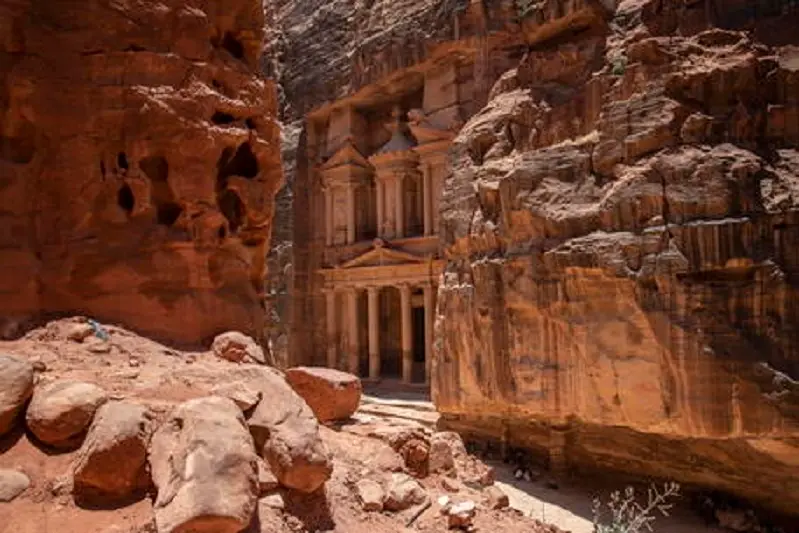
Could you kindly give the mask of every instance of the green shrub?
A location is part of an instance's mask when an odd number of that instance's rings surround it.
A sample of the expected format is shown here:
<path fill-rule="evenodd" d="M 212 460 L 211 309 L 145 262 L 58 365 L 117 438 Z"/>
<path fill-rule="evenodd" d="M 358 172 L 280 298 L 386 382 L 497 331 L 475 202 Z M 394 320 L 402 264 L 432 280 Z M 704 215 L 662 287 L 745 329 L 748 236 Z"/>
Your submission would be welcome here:
<path fill-rule="evenodd" d="M 610 524 L 602 523 L 602 503 L 598 498 L 593 501 L 593 515 L 594 533 L 638 533 L 644 531 L 653 531 L 652 524 L 655 520 L 657 511 L 666 517 L 672 504 L 666 502 L 669 498 L 679 496 L 679 485 L 675 483 L 665 483 L 661 491 L 654 483 L 648 490 L 648 498 L 645 506 L 636 501 L 634 488 L 629 486 L 625 490 L 623 495 L 618 490 L 610 495 L 610 501 L 606 504 L 610 511 Z"/>

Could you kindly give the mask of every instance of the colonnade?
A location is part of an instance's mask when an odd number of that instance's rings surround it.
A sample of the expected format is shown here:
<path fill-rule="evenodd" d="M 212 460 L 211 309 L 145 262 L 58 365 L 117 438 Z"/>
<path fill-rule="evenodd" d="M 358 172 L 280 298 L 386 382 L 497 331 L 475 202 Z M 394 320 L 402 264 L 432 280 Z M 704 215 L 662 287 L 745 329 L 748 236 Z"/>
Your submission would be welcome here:
<path fill-rule="evenodd" d="M 360 355 L 361 349 L 359 332 L 361 327 L 358 302 L 360 293 L 365 290 L 367 294 L 368 358 L 368 378 L 376 380 L 381 377 L 382 358 L 381 354 L 380 291 L 390 285 L 382 286 L 350 287 L 337 291 L 331 290 L 326 291 L 327 334 L 328 338 L 327 355 L 327 367 L 338 368 L 338 333 L 337 296 L 342 293 L 345 297 L 345 308 L 343 328 L 346 335 L 346 344 L 347 358 L 345 362 L 346 370 L 355 375 L 360 375 Z M 400 298 L 401 378 L 404 383 L 411 383 L 413 371 L 413 346 L 412 291 L 415 285 L 407 284 L 393 285 L 399 290 Z M 424 310 L 424 349 L 425 383 L 429 383 L 435 308 L 435 288 L 430 282 L 420 284 L 423 290 Z"/>

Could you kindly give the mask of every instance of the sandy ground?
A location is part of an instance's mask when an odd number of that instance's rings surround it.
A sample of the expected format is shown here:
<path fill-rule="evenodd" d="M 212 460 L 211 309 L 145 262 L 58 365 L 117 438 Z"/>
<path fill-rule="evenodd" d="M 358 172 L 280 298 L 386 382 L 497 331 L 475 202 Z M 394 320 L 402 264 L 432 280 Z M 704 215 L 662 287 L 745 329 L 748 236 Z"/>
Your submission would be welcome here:
<path fill-rule="evenodd" d="M 606 502 L 611 491 L 624 489 L 624 485 L 614 486 L 610 480 L 605 486 L 592 481 L 581 480 L 578 486 L 575 480 L 560 484 L 557 490 L 548 488 L 543 481 L 515 480 L 513 467 L 500 461 L 487 461 L 495 470 L 498 485 L 508 494 L 512 507 L 529 517 L 573 533 L 593 533 L 592 503 L 596 495 Z M 412 420 L 431 427 L 435 425 L 438 415 L 426 395 L 417 391 L 394 392 L 371 389 L 365 397 L 361 411 L 382 416 L 389 419 L 393 417 L 403 420 Z M 675 501 L 675 507 L 669 517 L 658 517 L 653 528 L 656 533 L 723 533 L 727 530 L 706 526 L 703 520 L 687 507 L 686 502 Z M 638 494 L 646 495 L 646 487 L 637 487 Z"/>

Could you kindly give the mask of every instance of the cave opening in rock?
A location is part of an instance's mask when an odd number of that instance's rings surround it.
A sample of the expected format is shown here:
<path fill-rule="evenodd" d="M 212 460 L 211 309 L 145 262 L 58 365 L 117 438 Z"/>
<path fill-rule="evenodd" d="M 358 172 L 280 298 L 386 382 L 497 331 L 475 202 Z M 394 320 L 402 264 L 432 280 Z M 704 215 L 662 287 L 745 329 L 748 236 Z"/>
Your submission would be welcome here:
<path fill-rule="evenodd" d="M 227 178 L 231 176 L 239 176 L 250 179 L 254 178 L 258 175 L 259 169 L 258 163 L 252 150 L 250 143 L 246 142 L 239 147 L 231 158 L 231 148 L 226 148 L 221 155 L 218 166 L 219 170 L 217 185 L 219 190 L 224 189 L 227 184 Z"/>
<path fill-rule="evenodd" d="M 230 53 L 234 57 L 238 59 L 244 59 L 244 47 L 236 38 L 231 32 L 225 32 L 222 42 L 222 47 Z"/>
<path fill-rule="evenodd" d="M 243 224 L 245 208 L 243 203 L 237 193 L 231 190 L 225 190 L 218 195 L 217 202 L 220 210 L 223 215 L 228 220 L 230 232 L 235 234 L 238 229 Z"/>
<path fill-rule="evenodd" d="M 256 128 L 255 120 L 252 118 L 247 118 L 245 121 L 245 123 L 248 129 L 255 130 Z"/>
<path fill-rule="evenodd" d="M 117 156 L 117 165 L 119 169 L 126 170 L 130 167 L 129 166 L 126 154 L 123 152 L 119 152 Z"/>
<path fill-rule="evenodd" d="M 119 189 L 117 196 L 117 202 L 120 207 L 129 215 L 133 210 L 135 206 L 135 198 L 132 189 L 126 184 Z"/>
<path fill-rule="evenodd" d="M 211 116 L 211 121 L 215 124 L 220 125 L 224 125 L 229 124 L 235 121 L 235 117 L 233 115 L 219 111 L 217 111 Z"/>
<path fill-rule="evenodd" d="M 6 160 L 16 164 L 27 164 L 31 162 L 34 156 L 35 148 L 33 138 L 23 137 L 6 137 L 0 136 L 0 159 Z"/>
<path fill-rule="evenodd" d="M 180 216 L 183 210 L 181 206 L 176 200 L 168 181 L 169 175 L 169 167 L 168 162 L 164 156 L 150 156 L 142 159 L 139 163 L 139 167 L 150 181 L 150 199 L 151 203 L 155 208 L 156 220 L 158 224 L 164 225 L 169 227 L 173 226 Z"/>

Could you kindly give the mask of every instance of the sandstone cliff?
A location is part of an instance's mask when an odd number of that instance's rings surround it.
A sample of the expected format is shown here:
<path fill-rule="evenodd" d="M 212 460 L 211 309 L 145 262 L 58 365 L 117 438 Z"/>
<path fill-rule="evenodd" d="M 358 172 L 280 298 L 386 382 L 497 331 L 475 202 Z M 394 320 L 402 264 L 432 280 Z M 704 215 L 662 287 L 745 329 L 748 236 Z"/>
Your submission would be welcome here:
<path fill-rule="evenodd" d="M 525 32 L 534 44 L 521 62 L 497 81 L 487 105 L 464 126 L 454 143 L 441 212 L 443 234 L 450 259 L 439 294 L 433 398 L 450 427 L 539 451 L 554 469 L 596 468 L 659 476 L 730 491 L 786 512 L 795 512 L 799 490 L 799 353 L 795 341 L 798 332 L 799 146 L 799 49 L 788 45 L 799 14 L 785 2 L 784 11 L 748 10 L 742 2 L 697 2 L 622 1 L 609 18 L 597 16 L 585 33 L 570 32 L 562 22 L 580 3 L 539 3 Z"/>
<path fill-rule="evenodd" d="M 795 512 L 798 494 L 799 400 L 797 269 L 799 170 L 799 59 L 794 32 L 798 15 L 792 2 L 611 0 L 460 2 L 329 2 L 321 5 L 285 0 L 278 11 L 281 81 L 288 120 L 305 119 L 299 142 L 293 196 L 293 354 L 321 354 L 323 324 L 313 314 L 314 282 L 325 240 L 307 213 L 317 213 L 311 169 L 325 157 L 306 148 L 330 106 L 378 100 L 399 92 L 412 75 L 455 53 L 467 64 L 471 98 L 461 109 L 466 122 L 453 144 L 439 217 L 439 231 L 448 260 L 438 296 L 432 393 L 446 424 L 464 433 L 536 451 L 553 469 L 608 470 L 659 476 L 736 493 L 782 511 Z"/>
<path fill-rule="evenodd" d="M 270 234 L 274 193 L 281 180 L 278 127 L 275 121 L 276 101 L 273 85 L 259 75 L 264 23 L 261 3 L 251 0 L 142 3 L 92 1 L 81 3 L 8 0 L 0 4 L 0 315 L 19 321 L 53 313 L 80 312 L 113 321 L 172 342 L 197 343 L 231 327 L 260 335 L 263 319 L 261 299 L 265 246 Z"/>

